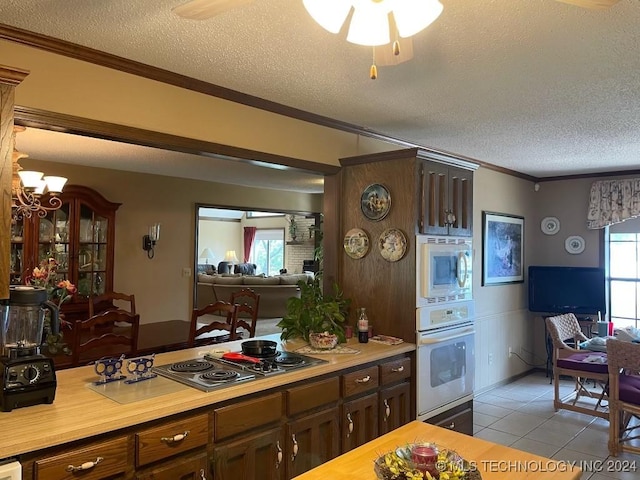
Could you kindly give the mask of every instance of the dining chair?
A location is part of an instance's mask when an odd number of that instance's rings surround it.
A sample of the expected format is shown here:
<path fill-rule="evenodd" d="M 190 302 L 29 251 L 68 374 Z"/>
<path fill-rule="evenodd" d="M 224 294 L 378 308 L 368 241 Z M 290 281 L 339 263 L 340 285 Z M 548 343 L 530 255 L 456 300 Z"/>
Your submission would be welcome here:
<path fill-rule="evenodd" d="M 89 298 L 88 306 L 89 310 L 89 316 L 91 317 L 95 315 L 97 308 L 95 307 L 102 307 L 100 311 L 116 309 L 122 309 L 136 315 L 135 300 L 135 294 L 128 294 L 111 291 L 113 292 L 108 292 L 98 295 L 94 295 Z"/>
<path fill-rule="evenodd" d="M 609 377 L 606 353 L 579 349 L 579 342 L 588 340 L 582 331 L 580 324 L 573 313 L 569 313 L 545 318 L 547 330 L 551 338 L 553 351 L 552 360 L 554 391 L 554 410 L 564 409 L 583 413 L 607 419 L 609 418 L 609 412 L 607 400 L 607 388 Z M 574 381 L 574 388 L 570 393 L 561 397 L 560 392 L 560 376 L 570 376 Z"/>
<path fill-rule="evenodd" d="M 131 356 L 135 354 L 137 346 L 140 316 L 123 310 L 108 310 L 83 320 L 77 320 L 74 325 L 72 355 L 74 366 L 92 362 L 106 356 L 118 356 L 124 354 Z"/>
<path fill-rule="evenodd" d="M 237 340 L 237 335 L 236 331 L 237 325 L 237 312 L 236 305 L 228 302 L 218 301 L 199 309 L 195 308 L 192 312 L 189 337 L 189 346 L 192 347 L 204 345 L 220 343 L 226 341 Z M 211 322 L 200 321 L 201 317 L 206 316 L 214 316 Z M 229 334 L 211 334 L 217 330 L 225 331 Z"/>
<path fill-rule="evenodd" d="M 640 447 L 638 441 L 640 437 L 640 344 L 610 338 L 606 342 L 608 358 L 609 386 L 609 403 L 610 417 L 608 449 L 611 455 L 615 456 L 624 451 L 640 454 Z"/>
<path fill-rule="evenodd" d="M 230 302 L 231 303 L 236 305 L 237 317 L 237 328 L 244 328 L 248 333 L 250 338 L 255 336 L 257 322 L 259 309 L 260 295 L 250 288 L 245 288 L 238 291 L 232 292 Z M 242 338 L 240 333 L 236 332 L 236 334 Z"/>

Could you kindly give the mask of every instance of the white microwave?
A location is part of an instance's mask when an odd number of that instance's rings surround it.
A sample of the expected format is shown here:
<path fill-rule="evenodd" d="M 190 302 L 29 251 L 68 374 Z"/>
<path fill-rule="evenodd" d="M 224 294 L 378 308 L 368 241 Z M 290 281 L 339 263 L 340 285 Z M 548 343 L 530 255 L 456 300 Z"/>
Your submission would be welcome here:
<path fill-rule="evenodd" d="M 472 249 L 471 238 L 463 237 L 442 237 L 419 235 L 416 238 L 416 287 L 417 307 L 440 303 L 472 300 Z"/>

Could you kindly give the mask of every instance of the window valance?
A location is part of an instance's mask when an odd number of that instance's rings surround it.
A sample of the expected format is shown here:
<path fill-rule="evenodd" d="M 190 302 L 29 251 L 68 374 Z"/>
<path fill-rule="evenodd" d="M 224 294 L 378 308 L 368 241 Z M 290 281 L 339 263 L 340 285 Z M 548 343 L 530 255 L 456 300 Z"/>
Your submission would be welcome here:
<path fill-rule="evenodd" d="M 600 181 L 594 182 L 591 187 L 589 204 L 587 218 L 587 228 L 592 229 L 598 229 L 630 219 L 640 216 L 640 178 L 629 179 Z"/>

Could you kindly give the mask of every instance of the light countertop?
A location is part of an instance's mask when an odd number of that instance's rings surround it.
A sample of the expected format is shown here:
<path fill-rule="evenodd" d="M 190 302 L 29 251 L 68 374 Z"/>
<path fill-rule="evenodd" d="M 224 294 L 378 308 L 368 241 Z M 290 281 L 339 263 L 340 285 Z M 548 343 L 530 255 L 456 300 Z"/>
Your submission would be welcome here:
<path fill-rule="evenodd" d="M 125 404 L 118 403 L 92 390 L 89 385 L 98 378 L 91 365 L 56 372 L 58 383 L 54 403 L 20 408 L 9 412 L 0 412 L 0 459 L 6 458 L 128 427 L 207 406 L 340 370 L 383 359 L 415 350 L 415 345 L 408 343 L 392 346 L 373 343 L 359 344 L 356 339 L 350 339 L 347 346 L 360 350 L 358 354 L 321 354 L 316 357 L 329 361 L 322 364 L 237 384 L 210 392 L 203 392 L 191 387 L 185 387 L 160 396 Z M 203 357 L 205 353 L 214 348 L 223 348 L 239 352 L 242 340 L 218 345 L 164 353 L 156 355 L 154 364 L 159 365 Z M 278 349 L 292 351 L 305 345 L 301 340 L 281 342 L 278 334 L 258 338 L 274 340 L 280 342 Z M 154 382 L 154 378 L 141 383 Z"/>

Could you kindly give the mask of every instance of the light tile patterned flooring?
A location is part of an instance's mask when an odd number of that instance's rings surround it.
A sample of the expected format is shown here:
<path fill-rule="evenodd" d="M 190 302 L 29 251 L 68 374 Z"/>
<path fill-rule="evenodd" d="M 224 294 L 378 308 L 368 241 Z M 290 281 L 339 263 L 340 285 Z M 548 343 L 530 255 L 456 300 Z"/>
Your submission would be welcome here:
<path fill-rule="evenodd" d="M 474 400 L 474 436 L 493 442 L 557 460 L 576 461 L 583 470 L 581 480 L 636 480 L 640 479 L 640 456 L 624 452 L 617 457 L 610 457 L 607 448 L 609 424 L 607 420 L 575 412 L 565 410 L 553 411 L 553 388 L 544 372 L 534 372 L 509 384 L 495 388 L 476 396 Z M 561 381 L 561 392 L 571 392 L 572 382 L 568 379 Z M 623 463 L 626 471 L 620 471 Z"/>

